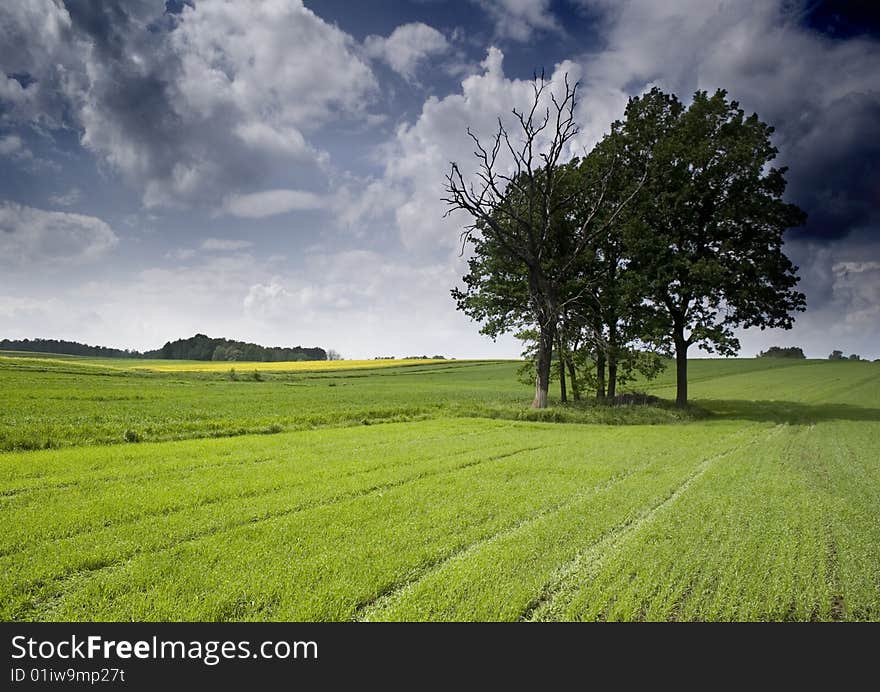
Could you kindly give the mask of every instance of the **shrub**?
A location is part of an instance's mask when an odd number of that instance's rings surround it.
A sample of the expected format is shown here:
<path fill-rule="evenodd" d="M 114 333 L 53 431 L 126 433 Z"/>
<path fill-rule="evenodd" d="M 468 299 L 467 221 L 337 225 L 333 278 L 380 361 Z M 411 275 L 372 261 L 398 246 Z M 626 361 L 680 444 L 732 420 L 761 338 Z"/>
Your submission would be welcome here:
<path fill-rule="evenodd" d="M 766 351 L 760 352 L 757 357 L 762 358 L 784 358 L 805 359 L 806 357 L 803 351 L 800 347 L 784 347 L 772 346 Z"/>

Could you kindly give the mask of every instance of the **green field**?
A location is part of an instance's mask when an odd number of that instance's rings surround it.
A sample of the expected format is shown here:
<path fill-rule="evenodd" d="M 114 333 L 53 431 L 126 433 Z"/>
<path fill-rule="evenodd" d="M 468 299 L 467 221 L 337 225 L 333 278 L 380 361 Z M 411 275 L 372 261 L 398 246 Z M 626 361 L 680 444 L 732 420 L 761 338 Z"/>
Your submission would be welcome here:
<path fill-rule="evenodd" d="M 152 371 L 150 362 L 13 356 L 0 358 L 0 619 L 11 620 L 880 620 L 880 363 L 761 360 L 696 360 L 691 362 L 691 412 L 667 407 L 554 406 L 531 412 L 529 388 L 517 381 L 514 362 L 423 362 L 331 370 L 273 369 L 199 370 L 178 364 L 170 371 Z M 674 396 L 674 372 L 668 370 L 655 383 L 635 385 L 667 400 Z"/>

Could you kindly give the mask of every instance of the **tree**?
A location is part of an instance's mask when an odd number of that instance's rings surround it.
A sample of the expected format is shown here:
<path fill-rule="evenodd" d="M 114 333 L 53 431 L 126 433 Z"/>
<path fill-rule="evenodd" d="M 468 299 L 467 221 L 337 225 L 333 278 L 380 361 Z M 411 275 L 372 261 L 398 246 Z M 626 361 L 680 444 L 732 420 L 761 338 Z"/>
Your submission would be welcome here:
<path fill-rule="evenodd" d="M 784 347 L 772 346 L 765 351 L 759 352 L 757 356 L 759 358 L 782 358 L 805 359 L 806 357 L 801 347 Z"/>
<path fill-rule="evenodd" d="M 857 354 L 851 354 L 848 358 L 848 360 L 853 361 L 860 361 L 861 357 Z"/>
<path fill-rule="evenodd" d="M 333 349 L 328 349 L 326 353 L 328 361 L 335 361 L 342 360 L 341 354 L 337 351 Z"/>
<path fill-rule="evenodd" d="M 732 356 L 740 347 L 733 331 L 734 327 L 791 328 L 794 312 L 805 310 L 805 296 L 795 289 L 798 279 L 795 267 L 781 250 L 784 230 L 805 223 L 805 214 L 796 206 L 783 202 L 786 169 L 769 167 L 777 152 L 770 139 L 773 130 L 754 114 L 746 118 L 736 101 L 728 101 L 722 89 L 711 96 L 697 91 L 692 104 L 685 109 L 675 97 L 654 89 L 629 104 L 622 134 L 635 142 L 652 141 L 647 180 L 640 194 L 625 241 L 635 274 L 642 277 L 641 291 L 650 310 L 652 330 L 675 350 L 677 374 L 676 404 L 687 405 L 687 352 L 695 344 L 707 351 Z"/>
<path fill-rule="evenodd" d="M 512 110 L 517 132 L 511 136 L 499 117 L 497 130 L 487 148 L 468 128 L 478 166 L 473 180 L 467 180 L 455 161 L 446 177 L 448 213 L 464 210 L 471 218 L 462 235 L 462 245 L 473 244 L 473 256 L 469 263 L 469 274 L 464 277 L 466 291 L 452 290 L 459 308 L 474 319 L 485 321 L 482 332 L 492 335 L 515 329 L 534 327 L 537 333 L 535 394 L 532 406 L 539 409 L 547 406 L 552 352 L 556 345 L 560 318 L 570 297 L 566 295 L 575 266 L 597 231 L 595 227 L 596 213 L 604 205 L 605 179 L 594 180 L 587 195 L 592 203 L 582 222 L 573 228 L 565 222 L 572 207 L 573 191 L 566 185 L 563 161 L 578 130 L 574 120 L 578 84 L 570 85 L 566 75 L 558 97 L 543 76 L 533 81 L 533 97 L 529 111 Z"/>
<path fill-rule="evenodd" d="M 634 270 L 625 246 L 625 230 L 635 210 L 627 202 L 638 194 L 644 182 L 651 141 L 625 137 L 621 121 L 616 121 L 608 134 L 581 160 L 571 162 L 575 179 L 583 182 L 574 185 L 575 190 L 590 190 L 591 181 L 603 179 L 605 204 L 595 210 L 595 224 L 601 232 L 595 233 L 582 256 L 574 281 L 578 290 L 572 290 L 564 321 L 580 328 L 565 330 L 575 338 L 564 354 L 573 355 L 581 348 L 581 364 L 589 360 L 595 365 L 596 399 L 615 398 L 618 385 L 630 380 L 639 372 L 650 378 L 662 370 L 663 363 L 653 352 L 655 347 L 650 341 L 650 328 L 646 321 L 649 315 L 642 305 L 641 278 Z M 576 198 L 572 211 L 576 226 L 586 214 L 594 213 L 588 200 Z M 570 367 L 570 377 L 575 378 L 576 368 Z"/>
<path fill-rule="evenodd" d="M 842 351 L 838 350 L 833 350 L 831 354 L 828 357 L 829 360 L 843 360 L 845 359 Z"/>

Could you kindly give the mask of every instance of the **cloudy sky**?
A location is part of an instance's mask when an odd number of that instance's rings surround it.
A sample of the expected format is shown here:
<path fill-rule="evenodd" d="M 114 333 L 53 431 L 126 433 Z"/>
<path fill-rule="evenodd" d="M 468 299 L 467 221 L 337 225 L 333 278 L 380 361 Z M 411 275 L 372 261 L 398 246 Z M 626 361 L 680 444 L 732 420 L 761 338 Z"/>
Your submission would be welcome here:
<path fill-rule="evenodd" d="M 105 0 L 16 0 L 0 7 L 0 338 L 49 337 L 144 350 L 198 332 L 274 345 L 318 345 L 339 350 L 346 358 L 439 353 L 459 357 L 513 357 L 521 350 L 512 337 L 493 343 L 455 309 L 449 293 L 465 269 L 458 245 L 460 218 L 444 219 L 440 198 L 449 161 L 470 162 L 466 127 L 490 135 L 496 117 L 529 100 L 528 80 L 536 70 L 580 80 L 579 146 L 590 146 L 621 113 L 628 98 L 656 85 L 687 100 L 695 90 L 721 88 L 776 127 L 777 163 L 790 166 L 788 198 L 809 212 L 808 226 L 788 232 L 786 249 L 800 269 L 809 308 L 791 332 L 743 332 L 743 356 L 773 344 L 803 346 L 812 357 L 824 357 L 834 348 L 880 358 L 880 22 L 859 2 L 677 0 L 303 0 Z"/>

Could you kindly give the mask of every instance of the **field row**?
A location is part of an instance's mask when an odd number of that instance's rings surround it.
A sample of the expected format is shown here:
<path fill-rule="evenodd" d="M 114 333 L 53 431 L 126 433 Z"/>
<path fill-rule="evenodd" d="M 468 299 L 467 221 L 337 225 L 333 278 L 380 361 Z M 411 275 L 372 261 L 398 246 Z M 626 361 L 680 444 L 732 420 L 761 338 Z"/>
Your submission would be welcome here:
<path fill-rule="evenodd" d="M 717 422 L 670 428 L 569 426 L 471 420 L 432 421 L 244 438 L 102 448 L 77 465 L 71 450 L 10 455 L 0 477 L 4 521 L 0 536 L 0 588 L 3 619 L 339 620 L 344 619 L 798 619 L 877 618 L 880 550 L 877 447 L 855 423 L 831 423 L 808 427 Z"/>
<path fill-rule="evenodd" d="M 694 415 L 662 407 L 622 407 L 592 406 L 589 402 L 537 411 L 529 410 L 530 388 L 517 379 L 517 362 L 445 362 L 379 369 L 267 374 L 259 381 L 245 378 L 234 380 L 210 373 L 147 373 L 80 365 L 82 359 L 56 362 L 44 368 L 37 359 L 0 359 L 0 451 L 11 451 L 216 437 L 384 422 L 463 416 L 544 421 L 619 424 L 665 424 L 691 421 Z M 694 361 L 691 365 L 691 395 L 699 410 L 726 418 L 783 423 L 808 423 L 829 420 L 880 420 L 874 393 L 880 385 L 880 366 L 870 363 L 753 360 Z M 674 396 L 671 370 L 654 382 L 631 385 L 669 399 Z"/>

